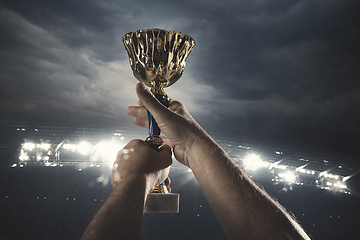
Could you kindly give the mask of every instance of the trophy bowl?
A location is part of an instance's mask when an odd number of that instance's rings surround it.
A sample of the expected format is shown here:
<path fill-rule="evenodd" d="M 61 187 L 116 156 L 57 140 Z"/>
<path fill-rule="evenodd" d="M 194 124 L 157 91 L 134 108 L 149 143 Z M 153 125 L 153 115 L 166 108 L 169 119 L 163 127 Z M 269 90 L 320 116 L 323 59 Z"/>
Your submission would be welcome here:
<path fill-rule="evenodd" d="M 169 31 L 158 29 L 148 29 L 146 30 L 139 30 L 125 34 L 122 39 L 125 47 L 128 54 L 130 63 L 134 76 L 140 81 L 151 87 L 151 91 L 160 102 L 167 107 L 169 107 L 169 98 L 164 91 L 163 88 L 171 85 L 177 81 L 182 75 L 184 71 L 187 59 L 189 55 L 196 43 L 195 39 L 180 32 L 174 31 Z M 172 193 L 168 193 L 167 188 L 163 182 L 152 191 L 148 196 L 145 206 L 145 212 L 179 212 L 179 194 Z M 149 128 L 149 137 L 145 140 L 153 149 L 157 150 L 163 143 L 160 135 L 161 131 L 151 113 L 148 110 Z"/>
<path fill-rule="evenodd" d="M 184 71 L 187 59 L 194 46 L 196 45 L 196 41 L 191 37 L 180 32 L 174 31 L 169 31 L 158 29 L 148 29 L 146 30 L 139 30 L 125 34 L 122 39 L 128 54 L 130 63 L 134 76 L 140 81 L 151 87 L 151 91 L 162 104 L 168 107 L 169 105 L 169 99 L 163 89 L 163 88 L 171 85 L 177 81 L 182 75 Z M 149 137 L 145 140 L 154 148 L 158 148 L 162 143 L 160 136 L 160 130 L 158 127 L 156 122 L 148 111 L 149 119 Z"/>
<path fill-rule="evenodd" d="M 152 92 L 155 93 L 164 94 L 163 88 L 171 85 L 177 81 L 182 75 L 184 71 L 187 59 L 194 46 L 196 45 L 196 41 L 191 37 L 180 32 L 174 31 L 169 31 L 158 29 L 148 29 L 126 33 L 122 39 L 128 54 L 130 63 L 134 76 L 140 81 L 151 87 Z"/>

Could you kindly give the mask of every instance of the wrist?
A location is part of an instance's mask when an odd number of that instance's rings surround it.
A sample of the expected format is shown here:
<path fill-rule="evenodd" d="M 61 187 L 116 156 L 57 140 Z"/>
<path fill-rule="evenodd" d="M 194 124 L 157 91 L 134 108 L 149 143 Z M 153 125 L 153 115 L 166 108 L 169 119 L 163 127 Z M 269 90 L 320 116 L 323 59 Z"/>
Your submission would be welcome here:
<path fill-rule="evenodd" d="M 205 149 L 204 147 L 212 143 L 213 143 L 213 141 L 211 137 L 198 125 L 189 135 L 186 146 L 185 150 L 185 154 L 184 158 L 186 163 L 188 167 L 192 168 L 197 161 L 204 155 L 204 150 L 208 152 L 208 148 Z"/>
<path fill-rule="evenodd" d="M 126 175 L 121 178 L 113 187 L 113 193 L 119 193 L 132 194 L 137 194 L 135 195 L 146 197 L 147 195 L 150 191 L 151 190 L 150 183 L 147 176 L 140 174 L 133 174 L 129 175 Z"/>
<path fill-rule="evenodd" d="M 113 192 L 123 191 L 123 189 L 127 189 L 126 191 L 132 192 L 136 189 L 137 194 L 140 194 L 146 197 L 154 188 L 156 184 L 157 185 L 161 183 L 157 180 L 161 177 L 156 174 L 130 174 L 132 175 L 127 175 L 125 176 L 118 182 L 113 187 Z"/>

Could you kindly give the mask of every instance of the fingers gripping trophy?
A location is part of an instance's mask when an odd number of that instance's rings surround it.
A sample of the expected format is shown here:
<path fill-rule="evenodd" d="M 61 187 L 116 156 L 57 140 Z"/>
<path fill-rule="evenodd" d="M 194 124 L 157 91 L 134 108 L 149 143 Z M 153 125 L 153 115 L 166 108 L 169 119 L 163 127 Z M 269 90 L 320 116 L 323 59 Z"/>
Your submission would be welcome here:
<path fill-rule="evenodd" d="M 195 39 L 180 32 L 174 31 L 169 31 L 158 29 L 147 29 L 128 33 L 123 36 L 123 42 L 129 57 L 130 64 L 134 75 L 138 80 L 151 87 L 151 91 L 160 102 L 167 107 L 169 107 L 169 98 L 163 89 L 169 86 L 176 82 L 183 74 L 187 59 L 189 55 L 196 43 Z M 163 182 L 162 184 L 156 187 L 153 193 L 150 193 L 145 204 L 145 212 L 179 212 L 179 195 L 174 193 L 168 193 L 166 186 Z M 149 135 L 145 141 L 153 148 L 157 149 L 163 144 L 162 140 L 160 136 L 161 131 L 150 112 L 148 110 L 149 126 Z"/>

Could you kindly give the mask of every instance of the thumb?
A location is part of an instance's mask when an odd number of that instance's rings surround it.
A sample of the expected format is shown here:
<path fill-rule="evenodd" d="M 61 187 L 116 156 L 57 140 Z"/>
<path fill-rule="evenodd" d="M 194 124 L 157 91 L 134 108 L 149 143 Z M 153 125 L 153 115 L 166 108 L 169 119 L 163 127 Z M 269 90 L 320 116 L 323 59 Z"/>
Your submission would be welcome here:
<path fill-rule="evenodd" d="M 171 165 L 172 163 L 172 151 L 170 147 L 171 146 L 165 145 L 164 144 L 160 147 L 159 151 L 159 155 L 162 157 L 160 157 L 163 161 L 164 166 L 162 167 L 165 168 Z"/>
<path fill-rule="evenodd" d="M 136 92 L 140 101 L 145 107 L 153 116 L 155 120 L 159 119 L 161 115 L 168 113 L 168 109 L 160 103 L 145 85 L 146 84 L 139 82 L 136 86 Z"/>

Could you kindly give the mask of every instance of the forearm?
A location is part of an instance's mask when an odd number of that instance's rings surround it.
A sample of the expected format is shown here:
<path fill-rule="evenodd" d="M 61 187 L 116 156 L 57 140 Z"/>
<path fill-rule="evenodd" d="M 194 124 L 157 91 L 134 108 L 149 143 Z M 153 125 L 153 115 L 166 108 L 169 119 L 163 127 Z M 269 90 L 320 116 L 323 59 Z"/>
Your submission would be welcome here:
<path fill-rule="evenodd" d="M 204 131 L 194 140 L 188 153 L 188 162 L 204 193 L 223 227 L 229 239 L 238 239 L 242 237 L 245 239 L 307 239 L 306 234 L 291 216 L 263 190 L 261 189 L 238 168 L 236 164 L 224 151 L 218 144 L 216 144 Z"/>
<path fill-rule="evenodd" d="M 149 190 L 147 186 L 146 179 L 141 177 L 129 180 L 124 179 L 118 183 L 105 203 L 93 218 L 83 235 L 82 240 L 109 239 L 141 239 L 141 225 L 144 206 L 147 194 Z"/>

